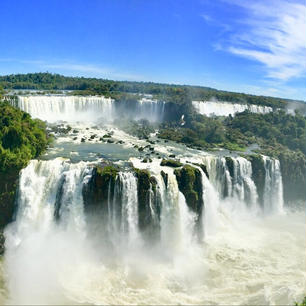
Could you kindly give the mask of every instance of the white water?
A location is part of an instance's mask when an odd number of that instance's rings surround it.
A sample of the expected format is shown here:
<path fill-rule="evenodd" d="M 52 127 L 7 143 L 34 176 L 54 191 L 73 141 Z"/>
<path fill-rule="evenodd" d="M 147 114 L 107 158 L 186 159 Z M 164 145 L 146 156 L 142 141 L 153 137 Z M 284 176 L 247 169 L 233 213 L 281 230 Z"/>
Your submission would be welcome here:
<path fill-rule="evenodd" d="M 282 179 L 279 160 L 273 159 L 266 156 L 263 156 L 266 173 L 265 178 L 264 202 L 264 210 L 269 213 L 273 212 L 282 213 L 283 211 L 283 190 Z"/>
<path fill-rule="evenodd" d="M 130 109 L 130 106 L 123 105 L 114 101 L 113 99 L 100 96 L 88 96 L 84 97 L 80 96 L 18 96 L 17 106 L 22 110 L 29 113 L 32 117 L 51 122 L 64 121 L 71 122 L 75 122 L 79 121 L 84 122 L 94 122 L 98 121 L 107 122 L 111 122 L 115 119 L 127 116 L 137 120 L 140 119 L 146 119 L 153 122 L 158 121 L 162 121 L 164 114 L 165 102 L 144 98 L 140 99 L 136 104 L 136 108 Z"/>
<path fill-rule="evenodd" d="M 234 167 L 233 187 L 234 186 L 233 194 L 241 201 L 249 202 L 249 204 L 253 207 L 256 205 L 258 196 L 257 197 L 257 192 L 255 184 L 252 179 L 252 169 L 251 162 L 241 157 L 234 159 L 233 157 Z"/>
<path fill-rule="evenodd" d="M 218 210 L 220 206 L 220 198 L 214 186 L 210 182 L 203 170 L 198 166 L 194 166 L 201 172 L 201 177 L 203 189 L 203 196 L 204 210 L 202 218 L 203 218 L 204 230 L 204 238 L 208 239 L 207 238 L 216 233 L 216 231 L 220 224 L 220 218 L 218 215 Z"/>
<path fill-rule="evenodd" d="M 22 172 L 19 184 L 19 208 L 16 221 L 6 229 L 6 252 L 4 264 L 7 286 L 9 294 L 8 302 L 12 304 L 74 304 L 79 303 L 102 304 L 247 304 L 287 304 L 302 298 L 305 285 L 305 213 L 266 214 L 264 218 L 258 216 L 245 204 L 245 210 L 234 209 L 235 196 L 222 200 L 215 187 L 201 169 L 205 210 L 203 217 L 205 228 L 205 243 L 197 242 L 195 234 L 195 216 L 188 208 L 183 194 L 179 192 L 173 169 L 159 166 L 157 162 L 146 164 L 134 159 L 132 163 L 140 168 L 148 168 L 156 178 L 159 192 L 162 199 L 161 224 L 161 242 L 143 246 L 137 223 L 137 200 L 136 177 L 130 172 L 119 172 L 122 197 L 122 214 L 125 224 L 121 229 L 127 232 L 126 238 L 129 244 L 118 242 L 114 251 L 105 244 L 107 232 L 99 232 L 94 235 L 88 232 L 81 193 L 82 185 L 87 182 L 91 174 L 90 166 L 85 163 L 71 164 L 61 159 L 48 161 L 33 161 Z M 246 162 L 237 160 L 237 174 L 249 178 L 250 174 Z M 166 187 L 159 172 L 162 168 L 168 175 L 168 183 Z M 59 219 L 56 223 L 54 216 L 55 204 L 60 202 Z M 275 161 L 269 171 L 278 167 Z M 209 174 L 218 171 L 211 166 Z"/>
<path fill-rule="evenodd" d="M 137 182 L 136 178 L 132 172 L 120 172 L 119 175 L 120 180 L 122 183 L 122 221 L 121 219 L 123 233 L 128 232 L 129 243 L 133 245 L 139 240 L 138 223 L 137 188 Z"/>
<path fill-rule="evenodd" d="M 32 117 L 51 122 L 55 122 L 60 120 L 64 121 L 73 122 L 79 121 L 86 122 L 93 122 L 101 118 L 108 121 L 113 119 L 115 110 L 114 109 L 113 99 L 102 97 L 89 97 L 67 96 L 18 96 L 18 107 L 22 110 L 29 113 Z"/>
<path fill-rule="evenodd" d="M 192 101 L 192 103 L 195 108 L 200 114 L 210 116 L 224 116 L 235 115 L 235 113 L 244 112 L 242 111 L 248 110 L 253 113 L 261 113 L 265 114 L 273 111 L 272 107 L 247 104 L 242 104 L 234 103 L 219 101 L 218 102 L 214 101 Z"/>

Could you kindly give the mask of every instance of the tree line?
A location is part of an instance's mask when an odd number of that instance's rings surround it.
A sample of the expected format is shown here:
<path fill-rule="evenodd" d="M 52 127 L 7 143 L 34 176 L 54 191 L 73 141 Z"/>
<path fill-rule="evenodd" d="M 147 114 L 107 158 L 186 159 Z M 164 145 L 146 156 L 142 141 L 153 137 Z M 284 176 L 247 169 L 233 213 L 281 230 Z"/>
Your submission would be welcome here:
<path fill-rule="evenodd" d="M 123 93 L 138 94 L 151 94 L 158 98 L 165 100 L 174 99 L 180 101 L 186 97 L 190 100 L 207 100 L 216 99 L 220 101 L 226 101 L 238 103 L 245 103 L 269 106 L 275 108 L 285 108 L 290 100 L 286 99 L 263 96 L 259 96 L 241 93 L 237 93 L 214 89 L 209 87 L 183 85 L 165 84 L 149 82 L 116 81 L 104 79 L 77 77 L 70 77 L 46 72 L 46 73 L 13 74 L 13 75 L 0 76 L 0 84 L 6 89 L 24 89 L 47 90 L 72 90 L 76 94 L 96 94 L 110 96 L 115 96 Z"/>

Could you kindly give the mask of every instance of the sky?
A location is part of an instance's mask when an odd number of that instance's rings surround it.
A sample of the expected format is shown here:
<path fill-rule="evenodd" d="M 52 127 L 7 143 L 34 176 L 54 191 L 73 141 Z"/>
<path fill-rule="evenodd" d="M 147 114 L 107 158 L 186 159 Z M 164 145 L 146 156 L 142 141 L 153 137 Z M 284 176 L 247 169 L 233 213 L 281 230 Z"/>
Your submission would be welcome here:
<path fill-rule="evenodd" d="M 118 80 L 145 81 L 206 86 L 224 90 L 297 99 L 306 100 L 306 0 L 47 0 L 0 0 L 0 75 L 34 72 L 49 72 L 72 76 L 96 77 Z"/>

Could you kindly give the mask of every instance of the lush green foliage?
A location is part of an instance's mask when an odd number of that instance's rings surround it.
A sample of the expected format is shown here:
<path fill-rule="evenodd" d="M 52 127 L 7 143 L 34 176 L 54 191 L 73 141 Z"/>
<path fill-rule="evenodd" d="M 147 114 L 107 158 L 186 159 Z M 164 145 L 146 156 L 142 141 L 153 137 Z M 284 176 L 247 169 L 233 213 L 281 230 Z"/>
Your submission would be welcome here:
<path fill-rule="evenodd" d="M 16 109 L 4 102 L 0 102 L 0 186 L 0 229 L 4 226 L 11 220 L 13 212 L 14 197 L 16 188 L 16 182 L 20 169 L 24 167 L 32 157 L 34 158 L 41 154 L 48 144 L 48 139 L 47 137 L 44 123 L 38 120 L 32 120 L 28 114 Z"/>
<path fill-rule="evenodd" d="M 239 113 L 233 118 L 226 119 L 225 124 L 227 128 L 234 131 L 238 131 L 249 138 L 254 137 L 267 147 L 272 147 L 276 148 L 282 146 L 286 147 L 294 151 L 300 151 L 306 154 L 306 118 L 297 112 L 295 116 L 287 114 L 283 111 L 276 112 L 272 112 L 264 115 L 262 114 L 255 114 L 247 112 Z"/>
<path fill-rule="evenodd" d="M 189 117 L 184 126 L 179 126 L 173 123 L 166 123 L 162 124 L 158 137 L 184 143 L 189 146 L 198 148 L 211 150 L 218 147 L 228 148 L 230 150 L 243 150 L 247 144 L 247 140 L 242 134 L 237 132 L 239 137 L 229 134 L 222 118 L 212 118 L 196 114 Z"/>
<path fill-rule="evenodd" d="M 214 98 L 219 100 L 240 103 L 247 103 L 260 105 L 264 105 L 281 108 L 285 107 L 289 100 L 271 97 L 250 95 L 241 93 L 236 93 L 218 90 L 207 87 L 179 85 L 175 85 L 146 82 L 139 82 L 117 81 L 93 78 L 73 77 L 66 77 L 58 74 L 42 73 L 31 73 L 27 74 L 23 74 L 0 76 L 0 85 L 7 89 L 16 89 L 73 90 L 75 94 L 102 94 L 108 96 L 119 96 L 123 93 L 132 93 L 151 94 L 164 100 L 179 103 L 185 103 L 192 100 L 208 100 Z"/>
<path fill-rule="evenodd" d="M 2 174 L 12 170 L 18 171 L 27 164 L 30 159 L 39 156 L 46 147 L 48 142 L 48 141 L 45 131 L 45 125 L 42 121 L 31 119 L 30 115 L 15 108 L 3 102 L 0 102 L 0 111 L 1 115 L 0 120 L 0 170 Z"/>
<path fill-rule="evenodd" d="M 5 92 L 2 86 L 0 84 L 0 101 L 2 99 Z"/>
<path fill-rule="evenodd" d="M 247 111 L 237 114 L 234 118 L 230 116 L 226 118 L 219 117 L 213 118 L 195 114 L 190 116 L 185 126 L 181 127 L 176 124 L 167 123 L 163 124 L 158 137 L 184 143 L 190 146 L 208 149 L 211 149 L 220 147 L 235 151 L 243 151 L 247 145 L 254 143 L 258 144 L 270 155 L 278 156 L 280 152 L 288 149 L 292 151 L 301 152 L 306 156 L 306 118 L 297 112 L 295 116 L 287 114 L 283 111 L 272 112 L 267 114 L 256 114 Z"/>

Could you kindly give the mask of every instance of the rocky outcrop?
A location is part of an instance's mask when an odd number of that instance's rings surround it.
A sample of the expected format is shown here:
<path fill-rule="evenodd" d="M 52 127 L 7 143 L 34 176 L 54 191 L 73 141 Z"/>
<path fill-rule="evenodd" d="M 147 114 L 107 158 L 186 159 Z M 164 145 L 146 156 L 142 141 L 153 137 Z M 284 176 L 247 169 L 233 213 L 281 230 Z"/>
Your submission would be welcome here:
<path fill-rule="evenodd" d="M 278 157 L 280 162 L 283 184 L 284 199 L 286 203 L 302 202 L 305 203 L 306 201 L 306 158 L 302 153 L 298 152 L 290 152 L 288 151 L 280 153 Z"/>
<path fill-rule="evenodd" d="M 234 176 L 234 162 L 232 158 L 230 157 L 225 157 L 226 163 L 226 165 L 231 177 L 233 178 Z"/>
<path fill-rule="evenodd" d="M 84 205 L 86 211 L 99 210 L 105 211 L 107 208 L 108 199 L 112 199 L 114 195 L 114 189 L 117 176 L 119 170 L 116 166 L 108 164 L 103 164 L 96 166 L 93 170 L 92 175 L 88 183 L 84 185 L 82 193 L 83 193 Z"/>
<path fill-rule="evenodd" d="M 173 168 L 181 167 L 183 165 L 180 161 L 171 159 L 164 159 L 162 160 L 160 165 L 162 166 L 175 167 Z"/>
<path fill-rule="evenodd" d="M 257 154 L 255 155 L 249 155 L 248 158 L 250 160 L 252 167 L 252 179 L 254 182 L 256 186 L 258 197 L 259 203 L 263 203 L 264 192 L 265 186 L 265 178 L 266 172 L 263 158 L 261 155 Z"/>
<path fill-rule="evenodd" d="M 161 207 L 160 200 L 156 191 L 157 186 L 157 182 L 155 178 L 151 176 L 148 170 L 139 169 L 135 169 L 135 173 L 137 177 L 138 201 L 138 218 L 139 229 L 144 232 L 151 236 L 159 232 L 159 228 L 160 214 Z"/>
<path fill-rule="evenodd" d="M 184 194 L 188 207 L 194 212 L 195 212 L 199 219 L 200 215 L 201 217 L 203 206 L 203 197 L 202 180 L 200 171 L 196 168 L 189 165 L 184 165 L 183 167 L 174 171 L 177 179 L 179 190 Z"/>

